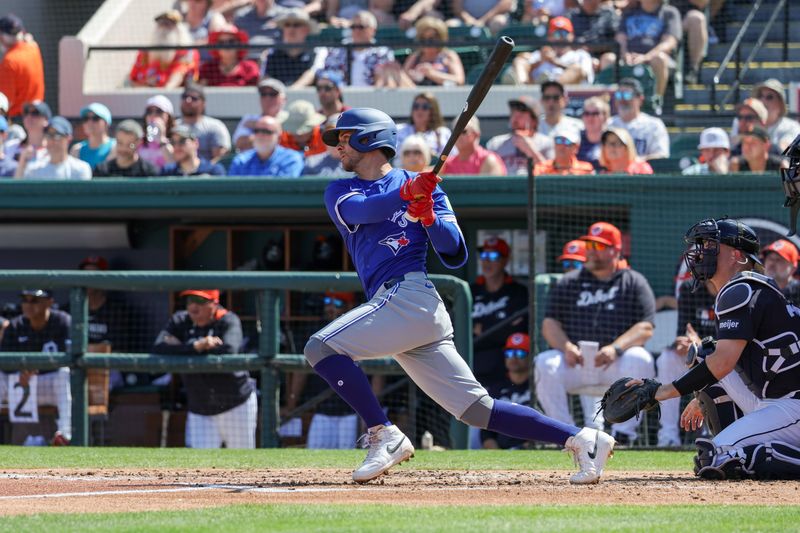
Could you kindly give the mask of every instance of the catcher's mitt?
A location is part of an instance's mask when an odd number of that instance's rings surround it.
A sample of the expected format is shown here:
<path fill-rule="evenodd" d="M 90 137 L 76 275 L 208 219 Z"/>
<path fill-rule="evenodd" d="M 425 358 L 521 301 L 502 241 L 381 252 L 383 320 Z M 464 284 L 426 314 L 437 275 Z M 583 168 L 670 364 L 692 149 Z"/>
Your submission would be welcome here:
<path fill-rule="evenodd" d="M 655 394 L 661 383 L 652 379 L 644 379 L 642 384 L 626 387 L 625 384 L 635 378 L 623 377 L 612 384 L 602 398 L 598 412 L 603 411 L 605 420 L 614 423 L 620 423 L 626 421 L 635 416 L 638 418 L 639 412 L 643 410 L 649 411 L 654 409 L 658 409 L 658 414 L 660 418 L 660 411 L 659 402 L 655 400 Z"/>

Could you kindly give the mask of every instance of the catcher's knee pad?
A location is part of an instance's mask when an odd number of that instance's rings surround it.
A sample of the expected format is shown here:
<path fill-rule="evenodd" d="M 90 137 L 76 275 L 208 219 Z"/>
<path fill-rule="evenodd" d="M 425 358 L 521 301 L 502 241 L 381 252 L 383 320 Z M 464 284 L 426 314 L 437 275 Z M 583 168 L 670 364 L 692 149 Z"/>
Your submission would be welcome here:
<path fill-rule="evenodd" d="M 697 398 L 704 417 L 705 422 L 712 436 L 715 436 L 731 424 L 743 416 L 743 412 L 740 409 L 727 394 L 722 386 L 718 385 L 712 385 L 697 393 Z"/>
<path fill-rule="evenodd" d="M 471 426 L 486 429 L 488 426 L 494 404 L 494 399 L 487 395 L 485 395 L 468 407 L 459 419 L 462 422 Z"/>
<path fill-rule="evenodd" d="M 780 479 L 787 480 L 793 480 L 800 479 L 800 448 L 781 441 L 773 441 L 762 444 L 746 446 L 739 450 L 742 457 L 744 470 L 749 477 L 760 480 Z"/>
<path fill-rule="evenodd" d="M 308 341 L 304 348 L 304 353 L 305 357 L 311 366 L 313 367 L 327 357 L 336 353 L 337 352 L 320 340 L 312 336 Z"/>
<path fill-rule="evenodd" d="M 740 479 L 748 477 L 744 467 L 745 461 L 743 455 L 735 450 L 727 452 L 723 452 L 715 446 L 712 440 L 704 438 L 697 438 L 695 442 L 697 449 L 697 453 L 694 459 L 694 471 L 695 475 L 704 479 L 711 480 Z"/>

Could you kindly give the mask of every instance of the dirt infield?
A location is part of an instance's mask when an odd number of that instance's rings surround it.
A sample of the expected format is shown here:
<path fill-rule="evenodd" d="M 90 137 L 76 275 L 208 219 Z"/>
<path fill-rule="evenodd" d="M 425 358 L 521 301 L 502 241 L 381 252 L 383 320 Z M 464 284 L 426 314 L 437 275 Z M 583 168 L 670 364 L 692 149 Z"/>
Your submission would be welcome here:
<path fill-rule="evenodd" d="M 609 504 L 701 504 L 708 503 L 789 505 L 800 501 L 800 490 L 796 482 L 770 482 L 766 491 L 757 482 L 702 482 L 687 473 L 607 472 L 601 484 L 593 486 L 569 486 L 567 471 L 473 471 L 415 470 L 396 468 L 391 474 L 367 485 L 358 485 L 350 481 L 350 471 L 297 469 L 287 470 L 84 470 L 32 470 L 0 472 L 0 516 L 39 513 L 119 512 L 187 509 L 245 503 L 372 503 L 414 505 Z"/>

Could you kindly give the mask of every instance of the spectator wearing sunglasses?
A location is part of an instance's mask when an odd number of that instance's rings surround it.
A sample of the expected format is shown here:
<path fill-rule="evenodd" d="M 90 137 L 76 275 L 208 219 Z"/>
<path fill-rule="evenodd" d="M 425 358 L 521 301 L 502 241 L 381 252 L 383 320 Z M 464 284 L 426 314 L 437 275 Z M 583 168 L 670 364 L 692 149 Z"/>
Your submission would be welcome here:
<path fill-rule="evenodd" d="M 504 162 L 508 175 L 527 175 L 528 160 L 532 159 L 534 164 L 542 162 L 553 157 L 554 151 L 552 138 L 537 131 L 539 126 L 541 110 L 538 102 L 528 95 L 522 95 L 508 101 L 509 111 L 509 125 L 510 133 L 497 135 L 491 138 L 486 144 L 487 149 L 498 154 Z"/>
<path fill-rule="evenodd" d="M 95 167 L 109 158 L 115 146 L 115 140 L 109 136 L 109 131 L 112 121 L 111 111 L 104 105 L 98 102 L 94 102 L 80 110 L 82 126 L 86 139 L 73 145 L 70 151 L 71 155 L 88 163 L 91 167 Z"/>
<path fill-rule="evenodd" d="M 272 116 L 262 116 L 255 123 L 253 129 L 253 148 L 237 155 L 233 160 L 229 169 L 228 175 L 233 176 L 297 177 L 301 175 L 304 166 L 303 155 L 298 151 L 280 146 L 278 141 L 282 132 L 281 124 Z"/>
<path fill-rule="evenodd" d="M 397 146 L 402 146 L 405 139 L 412 135 L 418 135 L 425 139 L 432 154 L 438 155 L 450 139 L 451 131 L 444 123 L 437 98 L 430 92 L 421 92 L 414 97 L 408 123 L 399 123 L 397 134 Z"/>
<path fill-rule="evenodd" d="M 610 128 L 603 133 L 601 141 L 602 147 L 599 161 L 604 173 L 623 174 L 653 174 L 653 170 L 649 163 L 640 159 L 636 151 L 633 140 L 627 130 L 620 128 Z"/>
<path fill-rule="evenodd" d="M 329 118 L 336 117 L 352 107 L 344 104 L 342 89 L 344 81 L 340 73 L 333 71 L 320 70 L 316 73 L 314 83 L 320 106 L 317 111 Z"/>
<path fill-rule="evenodd" d="M 18 17 L 10 13 L 0 18 L 0 91 L 8 100 L 7 118 L 15 118 L 22 114 L 25 102 L 44 100 L 45 94 L 45 80 L 41 52 L 39 46 L 25 30 L 23 21 Z"/>
<path fill-rule="evenodd" d="M 582 116 L 584 127 L 580 134 L 580 145 L 577 157 L 579 160 L 588 162 L 592 164 L 596 171 L 600 170 L 601 137 L 606 128 L 610 115 L 610 109 L 609 105 L 605 99 L 598 96 L 594 96 L 585 100 L 583 105 Z"/>
<path fill-rule="evenodd" d="M 181 99 L 181 107 L 182 117 L 176 121 L 176 125 L 185 125 L 191 128 L 196 135 L 199 142 L 199 156 L 214 163 L 231 150 L 231 137 L 225 124 L 221 121 L 205 114 L 206 99 L 203 87 L 196 84 L 188 84 L 184 90 Z"/>
<path fill-rule="evenodd" d="M 474 352 L 473 369 L 479 382 L 488 385 L 500 382 L 504 379 L 506 371 L 501 347 L 511 333 L 527 330 L 528 322 L 527 308 L 528 304 L 528 292 L 526 286 L 515 281 L 506 269 L 510 255 L 510 247 L 504 239 L 492 236 L 484 241 L 479 254 L 480 274 L 471 286 L 473 297 L 473 320 Z"/>
<path fill-rule="evenodd" d="M 574 270 L 578 270 L 582 269 L 586 261 L 586 242 L 578 239 L 567 242 L 562 249 L 562 253 L 556 260 L 560 262 L 562 271 L 565 274 Z"/>
<path fill-rule="evenodd" d="M 586 261 L 583 269 L 566 273 L 551 290 L 548 296 L 541 332 L 551 348 L 536 356 L 535 373 L 537 396 L 546 414 L 563 422 L 573 421 L 567 405 L 567 393 L 579 393 L 586 387 L 603 390 L 619 378 L 630 375 L 654 377 L 653 357 L 642 347 L 652 335 L 656 303 L 653 292 L 644 276 L 632 269 L 618 268 L 622 250 L 622 234 L 618 228 L 608 222 L 595 222 L 581 239 L 586 242 Z M 621 424 L 611 425 L 618 442 L 630 444 L 635 440 L 638 422 L 635 418 Z M 585 393 L 580 396 L 584 413 L 593 413 L 598 397 Z M 600 348 L 593 355 L 578 348 L 580 341 L 596 342 Z M 588 415 L 585 423 L 602 429 L 604 422 L 601 414 L 594 420 Z"/>
<path fill-rule="evenodd" d="M 314 82 L 316 72 L 322 69 L 329 50 L 324 47 L 301 46 L 306 44 L 309 35 L 318 33 L 317 23 L 302 8 L 292 8 L 277 19 L 277 24 L 281 31 L 281 43 L 287 45 L 294 45 L 286 48 L 270 48 L 262 54 L 261 67 L 261 77 L 269 77 L 278 79 L 291 88 L 307 87 Z"/>
<path fill-rule="evenodd" d="M 170 137 L 173 153 L 174 162 L 165 165 L 161 172 L 161 176 L 225 176 L 225 169 L 220 163 L 210 163 L 207 159 L 199 157 L 199 143 L 196 133 L 189 127 L 185 125 L 178 125 L 172 131 Z"/>
<path fill-rule="evenodd" d="M 794 139 L 800 132 L 800 123 L 787 116 L 788 111 L 785 96 L 785 89 L 783 83 L 779 80 L 772 78 L 758 84 L 751 90 L 750 97 L 759 100 L 765 107 L 767 114 L 764 125 L 770 137 L 771 144 L 776 147 L 778 153 L 782 152 Z M 734 122 L 732 136 L 736 137 L 741 127 L 738 123 L 738 111 L 737 118 Z"/>
<path fill-rule="evenodd" d="M 26 134 L 23 141 L 17 140 L 9 141 L 5 146 L 6 158 L 19 162 L 22 156 L 22 151 L 26 152 L 26 159 L 29 164 L 49 157 L 45 145 L 45 130 L 52 116 L 51 111 L 46 102 L 40 101 L 27 102 L 23 107 L 23 126 Z"/>
<path fill-rule="evenodd" d="M 569 84 L 593 83 L 594 77 L 594 69 L 592 59 L 587 51 L 570 45 L 574 40 L 575 36 L 572 22 L 564 16 L 550 18 L 547 37 L 548 44 L 533 52 L 520 54 L 514 58 L 513 66 L 517 79 L 522 83 L 539 83 L 549 80 L 555 80 L 564 85 Z"/>
<path fill-rule="evenodd" d="M 259 78 L 259 68 L 256 62 L 246 58 L 247 49 L 225 48 L 210 50 L 210 59 L 203 62 L 200 67 L 199 82 L 207 86 L 255 86 Z M 250 41 L 247 33 L 227 23 L 221 29 L 210 34 L 208 41 L 209 45 L 231 45 L 246 44 Z"/>
<path fill-rule="evenodd" d="M 529 382 L 530 368 L 530 340 L 528 334 L 517 332 L 510 335 L 505 342 L 503 352 L 506 376 L 501 382 L 487 388 L 491 397 L 521 405 L 530 406 L 531 394 Z M 510 437 L 484 429 L 480 430 L 481 447 L 485 449 L 519 449 L 525 447 L 526 441 Z"/>
<path fill-rule="evenodd" d="M 588 162 L 578 160 L 577 155 L 580 143 L 580 132 L 569 127 L 561 127 L 554 132 L 555 155 L 553 159 L 536 164 L 534 168 L 534 175 L 540 175 L 555 174 L 566 175 L 595 174 L 593 165 Z"/>
<path fill-rule="evenodd" d="M 256 113 L 244 115 L 239 122 L 233 134 L 233 142 L 240 153 L 253 147 L 253 128 L 258 120 L 264 116 L 269 116 L 281 121 L 285 119 L 286 113 L 284 109 L 286 102 L 286 86 L 279 80 L 272 78 L 264 78 L 259 82 L 257 87 L 260 107 L 260 113 Z"/>
<path fill-rule="evenodd" d="M 539 123 L 538 131 L 553 138 L 553 132 L 559 127 L 567 126 L 577 131 L 583 130 L 583 125 L 582 121 L 576 118 L 565 115 L 564 113 L 569 101 L 563 85 L 557 81 L 553 80 L 549 80 L 541 83 L 541 95 L 542 105 L 544 112 Z"/>
<path fill-rule="evenodd" d="M 609 123 L 609 127 L 622 128 L 627 129 L 634 141 L 637 154 L 644 160 L 668 158 L 670 154 L 670 139 L 665 125 L 662 120 L 641 111 L 644 100 L 642 84 L 634 78 L 624 78 L 618 82 L 618 87 L 614 94 L 614 103 L 616 107 L 617 114 L 612 117 Z"/>
<path fill-rule="evenodd" d="M 29 158 L 33 151 L 33 147 L 28 147 L 22 152 L 15 176 L 30 179 L 77 180 L 89 180 L 93 177 L 91 168 L 86 162 L 69 155 L 69 146 L 72 139 L 73 131 L 71 124 L 66 118 L 57 115 L 49 123 L 45 131 L 46 146 L 48 157 L 29 162 Z"/>
<path fill-rule="evenodd" d="M 481 146 L 480 141 L 481 132 L 479 118 L 472 116 L 457 140 L 454 147 L 458 149 L 457 155 L 448 157 L 442 169 L 441 175 L 470 175 L 503 176 L 507 174 L 505 165 L 499 155 Z"/>
<path fill-rule="evenodd" d="M 731 151 L 731 156 L 737 156 L 742 154 L 741 138 L 743 133 L 752 131 L 757 126 L 766 130 L 766 122 L 768 118 L 768 112 L 763 103 L 759 100 L 751 97 L 746 99 L 737 105 L 735 110 L 736 116 L 733 121 L 731 139 L 732 146 Z M 779 154 L 778 148 L 770 143 L 770 151 L 775 154 Z"/>
<path fill-rule="evenodd" d="M 192 448 L 221 448 L 224 442 L 225 448 L 255 448 L 255 440 L 257 405 L 254 381 L 246 370 L 229 373 L 204 373 L 180 374 L 187 393 L 188 411 L 185 434 L 186 446 Z M 175 312 L 156 338 L 152 351 L 157 354 L 170 355 L 223 355 L 239 353 L 243 338 L 241 322 L 237 315 L 220 304 L 218 290 L 194 289 L 181 292 L 180 296 L 185 299 L 185 309 Z"/>

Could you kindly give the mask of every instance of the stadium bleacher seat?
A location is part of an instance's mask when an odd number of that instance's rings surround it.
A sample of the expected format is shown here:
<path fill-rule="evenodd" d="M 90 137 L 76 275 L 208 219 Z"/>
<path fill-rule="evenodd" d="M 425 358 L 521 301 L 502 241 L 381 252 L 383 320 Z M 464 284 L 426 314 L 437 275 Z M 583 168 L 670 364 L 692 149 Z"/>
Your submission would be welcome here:
<path fill-rule="evenodd" d="M 379 26 L 376 31 L 376 35 L 375 37 L 376 41 L 384 45 L 391 46 L 401 46 L 406 45 L 412 42 L 405 33 L 405 31 L 396 26 Z"/>
<path fill-rule="evenodd" d="M 461 26 L 457 26 L 448 28 L 449 40 L 462 42 L 469 41 L 473 41 L 490 40 L 492 37 L 490 30 L 485 27 Z"/>
<path fill-rule="evenodd" d="M 474 84 L 478 79 L 485 66 L 485 63 L 481 62 L 470 67 L 468 70 L 465 64 L 466 75 L 465 76 L 466 84 Z M 495 83 L 507 85 L 516 84 L 510 76 L 511 69 L 511 65 L 507 63 L 495 78 Z"/>
<path fill-rule="evenodd" d="M 670 158 L 649 160 L 648 162 L 652 168 L 655 174 L 673 174 L 681 172 L 680 162 L 680 158 L 674 158 Z"/>
<path fill-rule="evenodd" d="M 670 152 L 671 158 L 678 159 L 685 156 L 693 157 L 698 155 L 699 134 L 693 133 L 682 133 L 671 137 Z"/>
<path fill-rule="evenodd" d="M 320 31 L 313 39 L 315 41 L 321 44 L 340 44 L 344 37 L 343 29 L 331 26 L 327 26 Z"/>
<path fill-rule="evenodd" d="M 510 37 L 516 41 L 521 41 L 516 44 L 530 47 L 530 40 L 538 41 L 542 41 L 546 40 L 546 27 L 541 27 L 541 29 L 530 24 L 512 24 L 502 29 L 500 33 L 503 35 Z"/>

